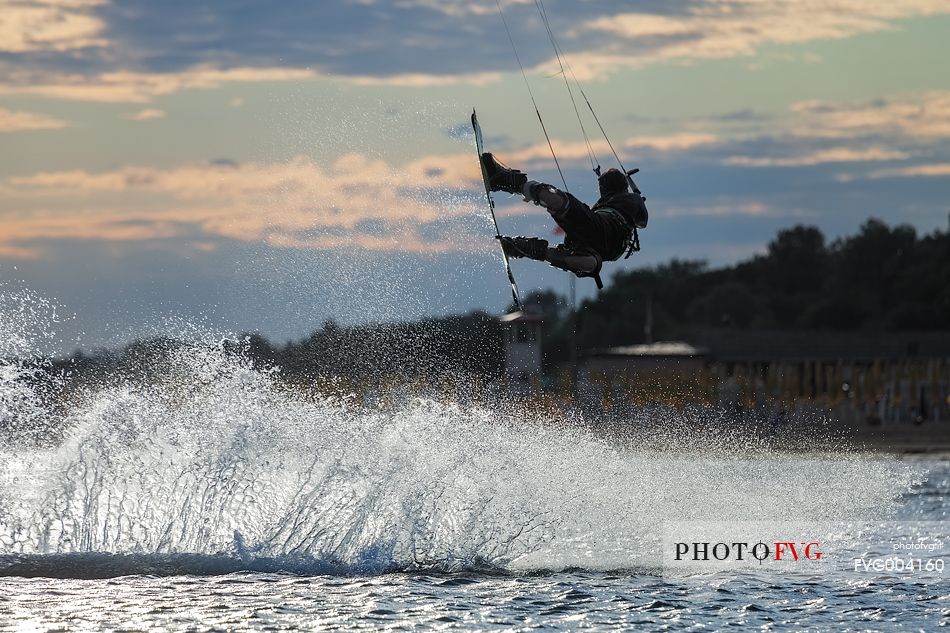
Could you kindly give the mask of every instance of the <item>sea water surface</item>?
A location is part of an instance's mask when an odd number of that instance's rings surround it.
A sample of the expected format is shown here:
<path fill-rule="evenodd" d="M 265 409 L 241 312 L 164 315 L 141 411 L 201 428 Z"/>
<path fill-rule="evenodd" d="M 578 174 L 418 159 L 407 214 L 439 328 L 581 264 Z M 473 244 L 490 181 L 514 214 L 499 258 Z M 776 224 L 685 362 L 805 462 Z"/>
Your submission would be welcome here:
<path fill-rule="evenodd" d="M 597 565 L 527 569 L 499 567 L 481 570 L 390 570 L 328 569 L 320 559 L 288 561 L 283 571 L 278 561 L 258 562 L 180 554 L 148 554 L 116 556 L 72 554 L 50 560 L 37 556 L 23 556 L 9 573 L 60 577 L 7 577 L 0 579 L 0 628 L 7 630 L 140 630 L 145 631 L 362 629 L 366 630 L 449 629 L 563 630 L 641 628 L 648 630 L 715 630 L 750 626 L 762 630 L 935 631 L 950 622 L 950 583 L 936 575 L 890 574 L 870 576 L 839 571 L 808 574 L 764 571 L 723 572 L 670 578 L 653 569 L 634 566 L 599 570 Z M 946 519 L 950 466 L 946 461 L 925 461 L 913 465 L 927 477 L 900 501 L 900 516 Z M 600 565 L 629 564 L 628 560 L 606 558 Z M 545 563 L 543 555 L 532 566 Z"/>
<path fill-rule="evenodd" d="M 8 358 L 0 369 L 0 630 L 111 630 L 506 629 L 511 630 L 603 628 L 714 630 L 738 627 L 766 630 L 935 630 L 950 623 L 950 583 L 935 569 L 856 571 L 850 560 L 887 558 L 899 544 L 926 544 L 929 549 L 911 552 L 922 560 L 946 559 L 950 462 L 939 459 L 902 459 L 826 445 L 821 451 L 804 451 L 745 435 L 705 411 L 655 413 L 631 433 L 598 433 L 597 421 L 556 418 L 503 406 L 414 398 L 398 404 L 313 395 L 285 385 L 276 372 L 255 367 L 238 348 L 210 341 L 171 348 L 146 375 L 117 376 L 73 394 L 37 380 L 34 366 Z M 765 535 L 816 540 L 826 557 L 789 566 L 766 563 L 741 567 L 673 569 L 665 537 L 669 531 L 712 521 L 740 533 L 759 523 Z"/>

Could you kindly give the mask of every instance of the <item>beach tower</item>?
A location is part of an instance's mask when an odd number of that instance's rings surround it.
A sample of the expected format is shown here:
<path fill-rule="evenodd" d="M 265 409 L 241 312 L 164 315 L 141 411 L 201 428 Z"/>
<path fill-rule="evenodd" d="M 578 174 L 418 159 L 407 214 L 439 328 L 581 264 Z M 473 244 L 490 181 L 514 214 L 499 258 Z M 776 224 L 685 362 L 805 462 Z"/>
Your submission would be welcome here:
<path fill-rule="evenodd" d="M 498 318 L 502 328 L 505 353 L 505 372 L 508 379 L 513 381 L 526 382 L 532 378 L 541 375 L 541 354 L 543 317 L 540 315 L 517 311 Z"/>

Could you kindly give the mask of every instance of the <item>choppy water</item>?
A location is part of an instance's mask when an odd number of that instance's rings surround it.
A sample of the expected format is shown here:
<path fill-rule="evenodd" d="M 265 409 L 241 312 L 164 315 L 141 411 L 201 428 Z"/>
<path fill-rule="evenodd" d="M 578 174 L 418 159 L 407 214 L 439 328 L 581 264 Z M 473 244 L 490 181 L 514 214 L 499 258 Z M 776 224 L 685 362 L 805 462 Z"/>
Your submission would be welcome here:
<path fill-rule="evenodd" d="M 390 574 L 366 577 L 300 576 L 273 574 L 237 574 L 213 577 L 178 576 L 166 578 L 131 576 L 102 581 L 5 579 L 0 615 L 8 624 L 24 629 L 117 630 L 183 630 L 404 629 L 518 629 L 643 628 L 647 630 L 715 630 L 738 627 L 768 630 L 888 630 L 933 631 L 947 624 L 947 587 L 892 580 L 833 582 L 746 575 L 668 581 L 648 575 L 574 571 L 527 577 L 517 576 Z"/>
<path fill-rule="evenodd" d="M 931 630 L 950 621 L 950 588 L 941 573 L 867 574 L 828 565 L 789 572 L 769 568 L 681 574 L 665 573 L 664 526 L 710 521 L 847 526 L 820 536 L 830 559 L 886 553 L 888 541 L 944 537 L 950 502 L 950 464 L 945 461 L 906 461 L 851 452 L 785 453 L 734 433 L 686 432 L 689 420 L 660 415 L 640 438 L 606 439 L 581 425 L 510 414 L 502 405 L 479 407 L 416 399 L 394 408 L 359 405 L 345 398 L 315 398 L 284 387 L 274 374 L 254 368 L 242 354 L 209 342 L 176 349 L 150 377 L 121 379 L 67 398 L 65 407 L 50 409 L 49 386 L 30 379 L 31 367 L 12 360 L 0 364 L 0 628 L 27 630 L 158 630 L 366 628 L 697 628 L 755 626 L 767 630 Z M 29 349 L 29 340 L 8 334 L 2 356 Z M 19 297 L 17 319 L 29 321 L 30 298 Z"/>
<path fill-rule="evenodd" d="M 649 570 L 552 569 L 531 573 L 500 569 L 452 573 L 408 571 L 377 573 L 321 569 L 321 564 L 290 566 L 293 571 L 232 571 L 223 575 L 201 575 L 239 569 L 242 563 L 183 555 L 144 554 L 113 559 L 80 554 L 54 559 L 50 568 L 37 556 L 26 557 L 20 570 L 76 576 L 130 574 L 103 579 L 0 578 L 0 630 L 184 630 L 444 629 L 514 629 L 643 628 L 649 630 L 711 630 L 750 626 L 765 630 L 885 630 L 934 631 L 950 622 L 950 587 L 944 578 L 892 575 L 869 577 L 845 573 L 814 575 L 774 573 L 722 573 L 669 579 Z M 916 463 L 916 469 L 930 473 L 925 482 L 903 497 L 898 518 L 946 518 L 950 465 L 944 461 Z"/>

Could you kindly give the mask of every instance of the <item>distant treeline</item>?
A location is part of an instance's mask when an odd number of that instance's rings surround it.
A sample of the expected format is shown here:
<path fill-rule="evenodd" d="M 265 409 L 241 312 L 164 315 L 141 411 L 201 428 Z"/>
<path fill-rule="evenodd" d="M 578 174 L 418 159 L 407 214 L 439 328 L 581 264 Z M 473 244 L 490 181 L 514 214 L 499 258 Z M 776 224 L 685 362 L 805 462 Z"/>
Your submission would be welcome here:
<path fill-rule="evenodd" d="M 908 225 L 891 226 L 870 218 L 855 235 L 828 242 L 818 227 L 798 226 L 781 231 L 768 245 L 766 253 L 727 267 L 711 269 L 702 261 L 676 260 L 664 265 L 618 273 L 606 289 L 579 307 L 576 317 L 577 344 L 580 350 L 645 342 L 648 318 L 653 340 L 689 339 L 692 331 L 709 328 L 864 331 L 950 330 L 950 233 L 940 231 L 921 237 Z M 527 298 L 551 317 L 546 355 L 551 362 L 566 358 L 572 323 L 562 297 L 546 291 Z"/>
<path fill-rule="evenodd" d="M 302 341 L 275 346 L 259 335 L 252 335 L 249 340 L 251 356 L 263 363 L 281 367 L 283 371 L 306 377 L 321 375 L 375 376 L 396 374 L 405 376 L 451 374 L 499 374 L 503 368 L 503 354 L 501 330 L 496 317 L 483 312 L 473 312 L 466 315 L 424 319 L 416 322 L 391 324 L 375 324 L 341 327 L 331 321 Z"/>
<path fill-rule="evenodd" d="M 236 341 L 225 341 L 222 346 L 223 353 L 236 352 L 246 356 L 262 369 L 280 367 L 280 377 L 290 381 L 308 381 L 327 376 L 351 377 L 363 383 L 379 378 L 404 378 L 470 375 L 495 376 L 503 370 L 503 354 L 501 330 L 496 317 L 483 312 L 474 312 L 466 315 L 424 319 L 416 322 L 391 324 L 376 324 L 342 327 L 330 320 L 306 339 L 277 346 L 258 334 L 249 334 Z M 81 382 L 105 383 L 128 379 L 151 382 L 174 365 L 176 354 L 185 353 L 185 363 L 201 363 L 202 359 L 188 350 L 195 345 L 167 338 L 153 338 L 132 343 L 120 351 L 102 351 L 90 354 L 77 352 L 71 357 L 54 362 L 53 368 L 67 373 Z"/>
<path fill-rule="evenodd" d="M 544 359 L 549 368 L 569 358 L 571 337 L 576 337 L 577 350 L 641 343 L 650 335 L 654 340 L 689 339 L 692 331 L 708 328 L 819 330 L 950 330 L 950 234 L 940 231 L 920 238 L 911 226 L 892 227 L 872 218 L 863 225 L 858 234 L 828 243 L 818 227 L 798 226 L 779 232 L 764 254 L 728 267 L 711 269 L 702 261 L 676 260 L 664 265 L 619 273 L 604 291 L 572 312 L 564 297 L 552 291 L 536 291 L 525 297 L 525 306 L 546 316 Z M 480 311 L 465 315 L 426 319 L 410 323 L 339 326 L 331 321 L 303 340 L 276 346 L 257 334 L 246 338 L 247 353 L 262 366 L 279 366 L 285 376 L 307 379 L 322 375 L 356 376 L 466 374 L 498 375 L 503 365 L 501 328 L 494 317 Z M 134 343 L 121 352 L 76 356 L 59 364 L 98 374 L 133 373 L 175 345 L 173 341 L 158 339 Z"/>

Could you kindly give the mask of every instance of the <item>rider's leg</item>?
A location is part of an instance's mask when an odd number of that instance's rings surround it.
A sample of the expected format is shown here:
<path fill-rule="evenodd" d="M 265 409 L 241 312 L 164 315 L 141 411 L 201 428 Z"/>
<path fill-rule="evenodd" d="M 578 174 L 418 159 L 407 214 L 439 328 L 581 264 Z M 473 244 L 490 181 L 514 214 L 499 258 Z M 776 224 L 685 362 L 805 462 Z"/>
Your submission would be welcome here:
<path fill-rule="evenodd" d="M 562 244 L 554 248 L 548 248 L 545 259 L 554 266 L 582 276 L 594 276 L 600 272 L 602 265 L 602 258 L 593 250 L 585 249 L 569 248 Z"/>

